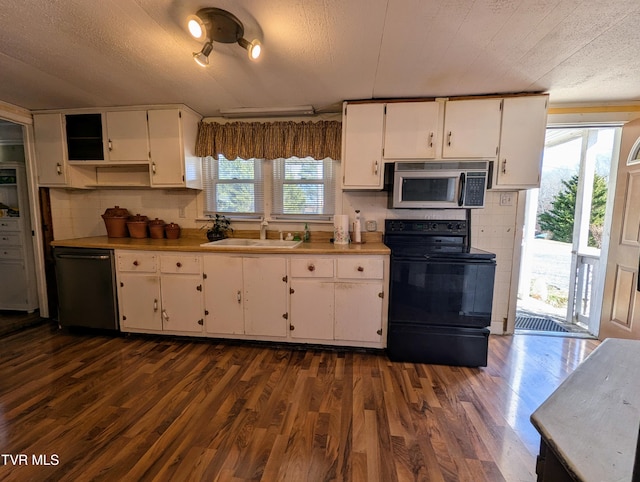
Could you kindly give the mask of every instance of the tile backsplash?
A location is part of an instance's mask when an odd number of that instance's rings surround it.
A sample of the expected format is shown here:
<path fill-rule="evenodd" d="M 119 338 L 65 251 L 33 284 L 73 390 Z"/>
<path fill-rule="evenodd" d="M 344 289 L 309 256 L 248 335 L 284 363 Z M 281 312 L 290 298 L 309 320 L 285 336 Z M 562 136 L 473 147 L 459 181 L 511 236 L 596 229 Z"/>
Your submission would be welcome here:
<path fill-rule="evenodd" d="M 185 228 L 196 228 L 200 226 L 196 221 L 202 211 L 198 207 L 198 199 L 199 191 L 185 190 L 152 190 L 148 189 L 116 190 L 97 190 L 93 191 L 51 189 L 50 193 L 54 235 L 54 239 L 65 239 L 82 237 L 106 235 L 106 229 L 101 216 L 107 208 L 118 206 L 128 209 L 132 215 L 139 214 L 146 215 L 151 219 L 158 218 L 167 222 L 174 222 Z"/>

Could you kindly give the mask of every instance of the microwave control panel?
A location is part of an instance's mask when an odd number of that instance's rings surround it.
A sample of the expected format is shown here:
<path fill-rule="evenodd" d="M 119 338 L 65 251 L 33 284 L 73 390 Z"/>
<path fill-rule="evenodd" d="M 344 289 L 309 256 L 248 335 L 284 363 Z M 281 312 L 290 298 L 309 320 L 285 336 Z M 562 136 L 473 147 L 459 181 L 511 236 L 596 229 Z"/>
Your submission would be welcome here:
<path fill-rule="evenodd" d="M 486 184 L 486 173 L 477 173 L 471 172 L 467 174 L 466 179 L 465 194 L 464 205 L 468 207 L 476 206 L 480 207 L 484 206 L 484 199 Z"/>

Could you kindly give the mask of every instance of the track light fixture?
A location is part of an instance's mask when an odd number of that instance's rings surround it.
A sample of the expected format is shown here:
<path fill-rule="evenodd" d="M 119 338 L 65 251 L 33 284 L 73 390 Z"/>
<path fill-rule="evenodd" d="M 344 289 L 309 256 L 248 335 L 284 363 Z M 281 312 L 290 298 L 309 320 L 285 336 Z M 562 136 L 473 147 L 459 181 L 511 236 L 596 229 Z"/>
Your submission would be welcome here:
<path fill-rule="evenodd" d="M 250 42 L 243 38 L 244 32 L 243 24 L 232 14 L 224 10 L 216 8 L 204 8 L 199 10 L 195 15 L 190 15 L 187 19 L 187 28 L 192 37 L 198 40 L 207 40 L 201 51 L 193 53 L 194 60 L 201 66 L 206 67 L 209 63 L 209 56 L 213 49 L 213 42 L 228 43 L 237 43 L 247 50 L 249 58 L 255 61 L 260 57 L 262 50 L 261 43 L 256 39 Z"/>
<path fill-rule="evenodd" d="M 212 42 L 207 41 L 200 52 L 194 52 L 193 55 L 195 61 L 199 66 L 205 67 L 209 65 L 209 56 L 213 48 Z"/>

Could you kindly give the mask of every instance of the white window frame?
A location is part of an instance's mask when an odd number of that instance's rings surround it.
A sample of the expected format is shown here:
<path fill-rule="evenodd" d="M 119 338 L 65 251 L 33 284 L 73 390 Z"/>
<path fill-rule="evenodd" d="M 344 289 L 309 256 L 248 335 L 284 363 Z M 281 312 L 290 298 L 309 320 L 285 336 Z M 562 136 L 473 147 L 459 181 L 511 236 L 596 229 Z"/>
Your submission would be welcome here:
<path fill-rule="evenodd" d="M 203 214 L 205 218 L 217 214 L 222 214 L 231 219 L 242 220 L 258 219 L 263 218 L 271 220 L 294 220 L 312 222 L 329 222 L 337 208 L 337 197 L 339 166 L 339 161 L 329 158 L 321 159 L 325 164 L 323 180 L 299 180 L 282 182 L 278 180 L 284 178 L 284 173 L 280 176 L 275 175 L 275 170 L 280 163 L 284 169 L 286 159 L 278 159 L 273 161 L 261 159 L 248 159 L 254 161 L 254 171 L 255 177 L 253 181 L 241 180 L 217 180 L 218 164 L 217 159 L 210 157 L 203 158 L 204 192 Z M 273 214 L 282 211 L 282 196 L 283 184 L 305 184 L 303 183 L 315 184 L 322 183 L 324 187 L 324 202 L 333 208 L 331 213 L 317 214 Z M 219 211 L 211 208 L 217 208 L 215 195 L 217 185 L 233 183 L 236 182 L 252 182 L 254 186 L 254 194 L 256 198 L 256 212 L 250 213 Z M 261 200 L 261 209 L 257 210 L 259 203 L 259 196 Z M 330 177 L 326 178 L 326 173 L 331 173 Z M 287 159 L 298 159 L 292 157 Z"/>
<path fill-rule="evenodd" d="M 213 157 L 209 156 L 203 159 L 203 166 L 205 199 L 202 213 L 206 216 L 211 216 L 217 213 L 232 218 L 258 218 L 264 216 L 265 207 L 264 205 L 265 189 L 264 174 L 265 170 L 261 159 L 248 159 L 244 161 L 253 161 L 254 167 L 254 177 L 252 180 L 244 179 L 218 179 L 218 173 L 219 165 L 218 161 L 226 160 L 222 155 L 217 159 Z M 221 211 L 216 204 L 216 194 L 217 186 L 227 184 L 252 184 L 254 187 L 254 201 L 255 211 L 251 212 Z"/>
<path fill-rule="evenodd" d="M 330 220 L 335 212 L 336 204 L 336 192 L 337 172 L 339 168 L 338 162 L 330 158 L 321 159 L 289 157 L 277 159 L 273 161 L 273 174 L 272 201 L 273 205 L 271 214 L 273 219 L 317 220 Z M 304 185 L 314 185 L 323 184 L 323 214 L 310 214 L 306 213 L 288 214 L 283 213 L 284 209 L 283 205 L 284 201 L 284 185 Z M 305 179 L 285 180 L 285 174 L 286 164 L 288 160 L 298 161 L 302 160 L 319 161 L 323 163 L 323 179 Z"/>

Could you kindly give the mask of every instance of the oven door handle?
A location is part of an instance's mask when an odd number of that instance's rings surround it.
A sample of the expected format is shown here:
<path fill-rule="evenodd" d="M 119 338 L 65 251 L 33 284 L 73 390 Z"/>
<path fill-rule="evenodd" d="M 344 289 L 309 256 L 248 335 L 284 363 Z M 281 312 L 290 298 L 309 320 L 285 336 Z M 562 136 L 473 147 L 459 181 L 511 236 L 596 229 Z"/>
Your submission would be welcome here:
<path fill-rule="evenodd" d="M 466 176 L 464 172 L 460 174 L 459 183 L 459 191 L 458 202 L 458 206 L 463 206 L 464 202 L 464 190 L 465 188 Z"/>
<path fill-rule="evenodd" d="M 494 264 L 496 259 L 488 258 L 474 258 L 448 257 L 445 255 L 435 255 L 425 254 L 422 259 L 434 264 L 454 264 L 458 265 L 471 264 Z"/>

